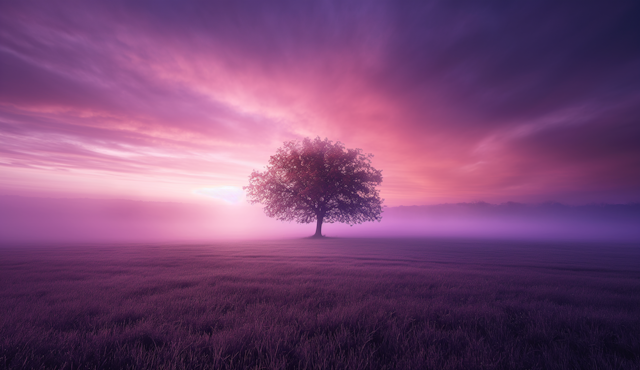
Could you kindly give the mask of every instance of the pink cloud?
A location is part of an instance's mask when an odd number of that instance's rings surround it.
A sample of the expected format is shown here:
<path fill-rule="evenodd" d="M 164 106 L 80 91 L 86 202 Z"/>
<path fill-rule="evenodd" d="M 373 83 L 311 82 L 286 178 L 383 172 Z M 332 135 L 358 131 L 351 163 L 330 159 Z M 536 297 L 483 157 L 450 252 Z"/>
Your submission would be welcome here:
<path fill-rule="evenodd" d="M 0 174 L 0 193 L 57 193 L 196 201 L 193 189 L 244 185 L 251 170 L 260 168 L 283 141 L 308 136 L 327 137 L 375 154 L 374 165 L 384 171 L 382 194 L 389 205 L 474 201 L 508 201 L 624 202 L 640 200 L 638 105 L 640 101 L 640 56 L 628 46 L 637 45 L 620 24 L 635 27 L 625 7 L 586 8 L 583 15 L 557 5 L 524 5 L 502 10 L 441 4 L 409 7 L 396 3 L 312 4 L 284 3 L 268 8 L 260 2 L 193 5 L 175 8 L 168 4 L 116 3 L 104 4 L 77 4 L 73 8 L 55 5 L 2 4 L 0 34 Z"/>

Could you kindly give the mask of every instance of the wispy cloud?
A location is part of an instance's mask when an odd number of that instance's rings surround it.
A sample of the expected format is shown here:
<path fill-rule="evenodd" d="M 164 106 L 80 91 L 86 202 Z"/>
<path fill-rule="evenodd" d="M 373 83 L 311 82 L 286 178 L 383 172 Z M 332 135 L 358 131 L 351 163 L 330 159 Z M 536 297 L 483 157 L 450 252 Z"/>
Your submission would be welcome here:
<path fill-rule="evenodd" d="M 639 5 L 629 1 L 613 5 L 583 4 L 578 8 L 549 1 L 494 7 L 472 2 L 431 1 L 413 5 L 394 2 L 280 2 L 272 4 L 251 1 L 238 3 L 187 4 L 118 2 L 65 5 L 13 2 L 0 4 L 0 172 L 0 192 L 17 192 L 41 187 L 56 177 L 72 193 L 89 186 L 97 196 L 121 192 L 135 198 L 145 193 L 149 180 L 162 184 L 154 194 L 171 198 L 193 196 L 191 189 L 241 187 L 252 169 L 260 169 L 282 141 L 309 136 L 327 137 L 375 154 L 374 165 L 384 170 L 383 195 L 391 205 L 463 201 L 550 200 L 581 202 L 640 200 L 640 109 Z"/>

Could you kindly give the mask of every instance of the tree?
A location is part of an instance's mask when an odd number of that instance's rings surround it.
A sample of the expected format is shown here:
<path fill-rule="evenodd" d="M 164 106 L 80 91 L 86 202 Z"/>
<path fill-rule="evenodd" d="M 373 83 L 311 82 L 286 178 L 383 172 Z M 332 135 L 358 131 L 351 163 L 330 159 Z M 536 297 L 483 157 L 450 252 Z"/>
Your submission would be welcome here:
<path fill-rule="evenodd" d="M 313 141 L 306 137 L 302 142 L 296 141 L 285 142 L 270 159 L 265 172 L 253 171 L 249 179 L 249 185 L 243 188 L 247 193 L 247 198 L 251 204 L 262 203 L 267 216 L 284 221 L 295 221 L 299 223 L 310 223 L 316 220 L 316 231 L 313 237 L 322 237 L 321 230 L 323 222 L 342 222 L 351 225 L 369 221 L 381 221 L 382 201 L 376 188 L 382 181 L 381 171 L 375 169 L 371 165 L 372 154 L 363 154 L 360 149 L 345 149 L 342 143 L 316 137 Z"/>

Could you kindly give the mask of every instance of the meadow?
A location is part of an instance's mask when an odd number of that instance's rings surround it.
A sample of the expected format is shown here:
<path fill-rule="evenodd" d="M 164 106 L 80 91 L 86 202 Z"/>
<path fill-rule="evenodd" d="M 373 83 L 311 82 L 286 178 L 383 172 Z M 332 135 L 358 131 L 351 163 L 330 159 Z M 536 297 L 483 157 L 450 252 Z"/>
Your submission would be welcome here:
<path fill-rule="evenodd" d="M 149 244 L 5 245 L 0 248 L 0 369 L 14 369 L 465 369 L 640 369 L 640 244 L 432 239 L 368 239 L 328 238 L 269 241 L 222 242 L 195 244 Z"/>

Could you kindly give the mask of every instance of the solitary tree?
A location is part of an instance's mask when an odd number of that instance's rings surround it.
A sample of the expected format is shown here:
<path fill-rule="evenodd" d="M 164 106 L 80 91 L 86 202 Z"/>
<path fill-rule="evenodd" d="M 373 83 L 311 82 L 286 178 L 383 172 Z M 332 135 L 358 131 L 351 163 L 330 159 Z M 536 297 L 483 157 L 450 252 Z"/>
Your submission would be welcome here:
<path fill-rule="evenodd" d="M 346 149 L 341 142 L 334 143 L 328 139 L 322 140 L 318 137 L 313 140 L 306 138 L 301 142 L 295 141 L 285 142 L 270 159 L 265 172 L 253 171 L 249 179 L 249 186 L 244 186 L 250 204 L 262 203 L 266 214 L 279 220 L 306 223 L 316 221 L 316 231 L 313 237 L 322 237 L 321 230 L 323 222 L 340 222 L 352 225 L 368 221 L 381 221 L 382 201 L 376 188 L 382 181 L 381 171 L 377 170 L 371 166 L 371 154 L 363 154 L 360 149 Z"/>

